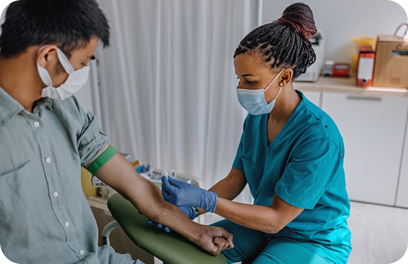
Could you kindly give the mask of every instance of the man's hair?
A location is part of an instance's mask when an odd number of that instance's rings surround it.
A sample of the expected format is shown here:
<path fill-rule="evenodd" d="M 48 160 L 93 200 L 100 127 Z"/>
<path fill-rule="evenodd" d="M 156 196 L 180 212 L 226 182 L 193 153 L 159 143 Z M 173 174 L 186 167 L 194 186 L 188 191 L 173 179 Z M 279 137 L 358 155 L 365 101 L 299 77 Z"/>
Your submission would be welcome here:
<path fill-rule="evenodd" d="M 6 58 L 17 56 L 31 46 L 37 45 L 56 44 L 69 58 L 72 51 L 86 47 L 90 40 L 94 37 L 98 37 L 104 48 L 110 46 L 110 28 L 106 17 L 95 0 L 19 0 L 10 4 L 6 14 L 6 19 L 2 27 L 2 33 L 0 37 L 0 45 L 1 55 Z"/>

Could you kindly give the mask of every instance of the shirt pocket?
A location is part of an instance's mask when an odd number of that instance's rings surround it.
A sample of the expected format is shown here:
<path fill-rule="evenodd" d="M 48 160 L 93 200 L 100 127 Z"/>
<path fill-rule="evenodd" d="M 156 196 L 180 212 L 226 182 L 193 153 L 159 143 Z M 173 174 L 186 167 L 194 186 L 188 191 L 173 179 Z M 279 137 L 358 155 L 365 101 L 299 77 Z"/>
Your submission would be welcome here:
<path fill-rule="evenodd" d="M 35 188 L 31 181 L 30 161 L 24 163 L 16 169 L 4 173 L 0 173 L 0 221 L 10 222 L 11 221 L 15 222 L 25 218 L 26 215 L 28 218 L 27 202 L 31 200 L 32 189 Z"/>

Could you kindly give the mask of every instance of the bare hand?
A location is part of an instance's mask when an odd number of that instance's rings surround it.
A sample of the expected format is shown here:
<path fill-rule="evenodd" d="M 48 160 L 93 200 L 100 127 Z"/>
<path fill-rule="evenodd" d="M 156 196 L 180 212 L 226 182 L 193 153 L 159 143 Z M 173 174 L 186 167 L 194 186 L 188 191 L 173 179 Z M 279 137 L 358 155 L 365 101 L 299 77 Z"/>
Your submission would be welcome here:
<path fill-rule="evenodd" d="M 200 236 L 200 240 L 196 243 L 205 250 L 216 256 L 223 250 L 235 247 L 234 246 L 232 241 L 233 239 L 233 235 L 227 232 L 227 231 L 220 227 L 207 226 L 203 226 L 203 230 Z"/>

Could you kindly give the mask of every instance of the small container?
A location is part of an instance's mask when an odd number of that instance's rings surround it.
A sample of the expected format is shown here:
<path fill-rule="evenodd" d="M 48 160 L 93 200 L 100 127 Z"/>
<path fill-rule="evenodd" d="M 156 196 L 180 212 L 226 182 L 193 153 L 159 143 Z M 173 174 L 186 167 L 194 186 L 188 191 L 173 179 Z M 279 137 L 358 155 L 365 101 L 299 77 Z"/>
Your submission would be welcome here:
<path fill-rule="evenodd" d="M 350 64 L 348 63 L 335 63 L 333 66 L 333 71 L 332 76 L 335 77 L 349 77 L 350 75 Z"/>
<path fill-rule="evenodd" d="M 333 67 L 335 63 L 336 62 L 332 61 L 328 60 L 329 61 L 325 61 L 324 66 L 322 71 L 322 75 L 326 77 L 331 77 L 333 73 Z"/>
<path fill-rule="evenodd" d="M 367 88 L 372 86 L 373 73 L 374 63 L 375 54 L 374 53 L 371 46 L 360 46 L 359 51 L 359 58 L 357 66 L 357 72 L 356 79 L 357 87 Z"/>
<path fill-rule="evenodd" d="M 375 38 L 363 37 L 353 38 L 352 62 L 352 64 L 351 68 L 352 74 L 356 74 L 357 68 L 357 64 L 359 57 L 359 47 L 362 46 L 371 46 L 373 51 L 375 51 L 376 45 L 376 40 Z"/>

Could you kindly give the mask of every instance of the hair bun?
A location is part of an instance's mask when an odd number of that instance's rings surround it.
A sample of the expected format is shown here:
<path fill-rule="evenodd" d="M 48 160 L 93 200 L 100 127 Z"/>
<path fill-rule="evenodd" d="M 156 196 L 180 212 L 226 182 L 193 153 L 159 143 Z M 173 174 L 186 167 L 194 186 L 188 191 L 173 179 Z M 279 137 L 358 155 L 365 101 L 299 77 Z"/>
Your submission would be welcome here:
<path fill-rule="evenodd" d="M 281 18 L 276 21 L 282 24 L 290 27 L 307 40 L 310 40 L 317 32 L 314 20 L 313 13 L 309 6 L 303 3 L 294 3 L 285 9 Z"/>

